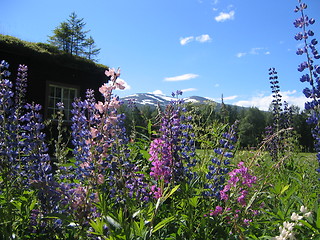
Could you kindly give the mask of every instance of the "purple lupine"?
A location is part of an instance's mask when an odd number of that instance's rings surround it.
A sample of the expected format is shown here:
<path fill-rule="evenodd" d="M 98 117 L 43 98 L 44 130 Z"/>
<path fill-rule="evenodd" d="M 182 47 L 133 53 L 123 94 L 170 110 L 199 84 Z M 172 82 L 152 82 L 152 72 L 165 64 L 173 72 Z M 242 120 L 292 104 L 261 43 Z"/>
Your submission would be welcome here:
<path fill-rule="evenodd" d="M 303 92 L 308 99 L 309 97 L 309 101 L 305 103 L 305 109 L 309 111 L 310 114 L 307 120 L 307 123 L 313 126 L 312 135 L 314 139 L 314 143 L 315 149 L 317 153 L 317 158 L 320 166 L 320 121 L 319 122 L 320 114 L 319 108 L 320 90 L 320 65 L 316 64 L 315 62 L 320 59 L 320 55 L 316 47 L 318 43 L 317 39 L 314 36 L 314 32 L 308 27 L 315 23 L 315 18 L 309 18 L 305 13 L 305 9 L 307 8 L 307 4 L 304 3 L 300 0 L 298 0 L 299 4 L 300 5 L 295 8 L 294 12 L 300 12 L 301 16 L 294 21 L 294 26 L 300 30 L 295 36 L 295 40 L 303 42 L 303 48 L 299 48 L 296 53 L 297 55 L 301 55 L 305 54 L 307 58 L 305 62 L 301 63 L 298 67 L 298 72 L 306 72 L 301 76 L 300 81 L 309 83 L 311 85 L 305 88 Z M 316 171 L 320 173 L 320 167 Z"/>
<path fill-rule="evenodd" d="M 172 163 L 173 165 L 172 151 L 171 146 L 161 139 L 155 139 L 151 142 L 149 151 L 150 157 L 149 159 L 152 163 L 150 174 L 154 179 L 158 180 L 163 179 L 166 183 L 170 182 L 170 181 L 172 177 Z"/>
<path fill-rule="evenodd" d="M 243 226 L 248 226 L 251 221 L 252 223 L 252 218 L 257 215 L 259 211 L 253 208 L 252 203 L 248 204 L 249 197 L 250 191 L 254 186 L 257 182 L 257 177 L 251 174 L 250 169 L 244 165 L 244 162 L 240 162 L 237 168 L 228 173 L 229 178 L 226 185 L 224 187 L 220 192 L 220 199 L 224 202 L 225 206 L 224 208 L 220 206 L 216 206 L 215 210 L 210 210 L 209 216 L 216 216 L 220 215 L 228 221 L 228 223 L 237 222 Z M 230 217 L 231 213 L 233 216 L 232 221 Z M 208 216 L 208 214 L 205 215 Z"/>
<path fill-rule="evenodd" d="M 191 168 L 194 167 L 197 161 L 194 156 L 195 156 L 195 144 L 193 139 L 194 135 L 190 131 L 193 127 L 187 122 L 192 119 L 184 117 L 184 112 L 186 112 L 186 109 L 182 107 L 183 100 L 179 99 L 171 102 L 173 103 L 167 107 L 161 120 L 160 134 L 160 139 L 164 141 L 171 149 L 173 161 L 172 164 L 172 175 L 174 181 L 178 181 L 183 180 L 186 176 L 189 180 L 195 177 L 195 173 L 191 171 Z M 176 96 L 183 94 L 181 91 L 177 91 Z"/>
<path fill-rule="evenodd" d="M 248 194 L 248 188 L 252 188 L 255 183 L 256 183 L 257 179 L 257 177 L 250 174 L 249 170 L 246 166 L 245 168 L 243 161 L 238 164 L 238 168 L 237 168 L 227 174 L 231 177 L 230 178 L 227 183 L 224 187 L 220 192 L 221 199 L 225 201 L 229 199 L 229 195 L 228 194 L 231 190 L 232 188 L 236 189 L 239 188 L 238 191 L 238 196 L 237 200 L 240 205 L 245 207 L 246 203 L 246 197 Z"/>
<path fill-rule="evenodd" d="M 161 118 L 160 133 L 159 138 L 153 140 L 150 146 L 150 160 L 152 165 L 150 174 L 156 181 L 161 180 L 157 184 L 152 186 L 151 190 L 154 194 L 155 199 L 161 197 L 164 187 L 169 183 L 177 183 L 183 181 L 190 181 L 197 175 L 192 170 L 196 163 L 195 154 L 195 144 L 193 139 L 193 135 L 189 133 L 192 127 L 188 122 L 192 119 L 184 116 L 185 109 L 180 106 L 184 102 L 180 99 L 171 102 L 171 105 L 167 106 Z M 177 96 L 182 94 L 181 90 L 172 94 L 172 96 Z M 160 183 L 163 179 L 164 185 Z"/>
<path fill-rule="evenodd" d="M 147 186 L 144 182 L 144 176 L 139 173 L 139 169 L 129 162 L 129 151 L 126 146 L 128 140 L 124 126 L 124 120 L 125 116 L 122 114 L 118 114 L 118 109 L 121 104 L 119 97 L 113 95 L 113 90 L 117 88 L 124 89 L 123 83 L 118 79 L 120 72 L 110 69 L 104 73 L 110 78 L 110 82 L 102 85 L 99 90 L 105 100 L 96 102 L 92 90 L 87 91 L 86 99 L 82 101 L 78 98 L 73 104 L 74 108 L 72 112 L 73 116 L 72 134 L 75 147 L 76 166 L 75 170 L 79 179 L 83 182 L 91 187 L 94 191 L 98 188 L 109 193 L 110 197 L 117 202 L 123 202 L 127 196 L 134 197 L 143 200 L 147 200 L 149 194 L 145 187 Z"/>

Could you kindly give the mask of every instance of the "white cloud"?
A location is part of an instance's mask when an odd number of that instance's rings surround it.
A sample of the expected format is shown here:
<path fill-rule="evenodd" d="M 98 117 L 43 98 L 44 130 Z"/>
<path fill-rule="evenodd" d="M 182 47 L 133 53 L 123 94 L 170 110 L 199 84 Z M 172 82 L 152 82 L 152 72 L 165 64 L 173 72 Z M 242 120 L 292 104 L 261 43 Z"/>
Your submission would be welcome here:
<path fill-rule="evenodd" d="M 218 4 L 219 0 L 213 0 L 213 2 L 211 2 L 215 5 Z"/>
<path fill-rule="evenodd" d="M 236 95 L 231 96 L 226 97 L 222 98 L 225 100 L 233 100 L 237 98 L 239 96 Z"/>
<path fill-rule="evenodd" d="M 260 50 L 264 49 L 260 47 L 255 47 L 257 48 L 251 48 L 250 52 L 249 53 L 253 55 L 255 55 L 259 54 Z"/>
<path fill-rule="evenodd" d="M 213 86 L 215 87 L 216 87 L 216 88 L 220 86 L 221 85 L 217 83 Z"/>
<path fill-rule="evenodd" d="M 254 47 L 256 48 L 252 48 L 247 52 L 240 52 L 236 54 L 236 57 L 240 58 L 246 56 L 247 54 L 254 55 L 258 55 L 262 53 L 262 51 L 264 55 L 269 55 L 272 53 L 265 48 L 259 47 Z"/>
<path fill-rule="evenodd" d="M 256 107 L 262 110 L 268 111 L 271 103 L 273 99 L 272 94 L 268 95 L 260 94 L 256 96 L 254 96 L 248 100 L 241 100 L 233 103 L 234 105 L 246 107 Z M 295 90 L 291 91 L 287 91 L 281 92 L 280 93 L 282 96 L 282 102 L 286 101 L 290 105 L 288 106 L 293 105 L 297 106 L 302 110 L 304 109 L 305 101 L 306 103 L 307 99 L 304 95 L 300 94 L 300 95 L 295 94 L 298 92 Z"/>
<path fill-rule="evenodd" d="M 231 4 L 230 3 L 227 7 L 228 10 L 232 9 L 234 6 Z"/>
<path fill-rule="evenodd" d="M 190 37 L 180 38 L 180 43 L 181 45 L 185 45 L 194 40 L 194 37 L 192 36 L 188 36 Z"/>
<path fill-rule="evenodd" d="M 200 75 L 190 73 L 189 74 L 185 74 L 173 77 L 167 77 L 163 80 L 166 81 L 170 81 L 172 82 L 177 81 L 182 81 L 189 80 L 195 78 L 196 78 Z"/>
<path fill-rule="evenodd" d="M 187 92 L 196 91 L 199 89 L 193 88 L 189 88 L 185 89 L 180 90 L 184 93 Z"/>
<path fill-rule="evenodd" d="M 228 13 L 224 12 L 220 12 L 218 16 L 215 17 L 215 20 L 218 22 L 223 22 L 227 20 L 232 20 L 234 19 L 235 11 L 233 10 Z"/>
<path fill-rule="evenodd" d="M 153 93 L 151 94 L 160 95 L 164 95 L 164 93 L 160 90 L 156 90 L 150 93 Z"/>
<path fill-rule="evenodd" d="M 211 41 L 211 39 L 209 35 L 208 34 L 204 34 L 196 37 L 196 41 L 201 42 L 202 43 Z"/>
<path fill-rule="evenodd" d="M 244 52 L 240 52 L 235 55 L 239 58 L 240 58 L 246 55 L 248 53 Z"/>
<path fill-rule="evenodd" d="M 180 43 L 181 45 L 185 45 L 195 40 L 196 41 L 202 43 L 206 42 L 210 42 L 211 40 L 210 36 L 207 34 L 203 34 L 201 35 L 196 37 L 192 36 L 184 37 L 185 38 L 181 37 L 180 39 Z"/>

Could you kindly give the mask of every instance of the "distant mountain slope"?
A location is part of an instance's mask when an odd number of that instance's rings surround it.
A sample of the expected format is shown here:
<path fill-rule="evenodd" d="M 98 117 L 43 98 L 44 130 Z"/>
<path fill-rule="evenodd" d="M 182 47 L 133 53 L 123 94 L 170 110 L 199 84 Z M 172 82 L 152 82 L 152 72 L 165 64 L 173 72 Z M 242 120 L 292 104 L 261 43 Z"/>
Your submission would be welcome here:
<path fill-rule="evenodd" d="M 161 106 L 165 106 L 169 104 L 173 101 L 177 99 L 176 98 L 170 97 L 163 95 L 147 93 L 139 93 L 131 95 L 124 97 L 120 99 L 126 103 L 127 103 L 131 101 L 134 101 L 136 105 L 142 105 L 157 106 L 158 104 Z M 198 96 L 190 96 L 192 97 L 188 97 L 184 98 L 183 97 L 179 98 L 182 99 L 187 103 L 191 102 L 193 103 L 197 103 L 202 104 L 200 103 L 213 102 L 211 103 L 215 102 L 207 98 Z"/>

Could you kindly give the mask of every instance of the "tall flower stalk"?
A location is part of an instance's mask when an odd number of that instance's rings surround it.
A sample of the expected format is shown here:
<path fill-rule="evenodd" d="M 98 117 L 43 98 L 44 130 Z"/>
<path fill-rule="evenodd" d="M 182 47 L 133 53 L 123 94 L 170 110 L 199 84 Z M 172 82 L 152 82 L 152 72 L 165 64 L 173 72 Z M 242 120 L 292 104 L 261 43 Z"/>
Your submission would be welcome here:
<path fill-rule="evenodd" d="M 34 103 L 25 103 L 25 97 L 27 82 L 27 72 L 28 68 L 24 65 L 19 65 L 17 77 L 14 85 L 8 78 L 10 74 L 8 70 L 9 64 L 1 60 L 0 67 L 0 150 L 0 193 L 5 197 L 5 201 L 1 203 L 2 207 L 2 215 L 8 218 L 5 222 L 0 224 L 2 230 L 0 231 L 10 235 L 12 231 L 12 223 L 13 207 L 12 203 L 19 195 L 32 190 L 37 192 L 40 203 L 38 207 L 42 213 L 51 213 L 57 202 L 50 188 L 55 184 L 52 184 L 52 176 L 50 159 L 47 153 L 47 146 L 45 142 L 44 126 L 40 112 L 41 106 Z"/>
<path fill-rule="evenodd" d="M 317 158 L 320 166 L 320 105 L 319 107 L 320 99 L 320 66 L 315 62 L 320 59 L 320 55 L 317 49 L 318 40 L 314 37 L 314 33 L 309 27 L 315 23 L 315 18 L 310 18 L 306 15 L 305 11 L 307 8 L 307 4 L 303 3 L 302 0 L 297 1 L 299 4 L 294 11 L 300 13 L 300 17 L 294 21 L 294 26 L 299 29 L 299 32 L 295 35 L 295 39 L 303 44 L 303 47 L 297 50 L 297 55 L 306 55 L 306 61 L 302 62 L 298 67 L 298 71 L 305 74 L 301 75 L 300 81 L 309 83 L 309 87 L 307 87 L 302 91 L 309 100 L 309 101 L 305 103 L 305 109 L 309 112 L 309 116 L 306 122 L 313 126 L 312 135 L 314 139 L 314 143 L 315 149 L 317 153 Z M 316 170 L 320 173 L 320 167 Z"/>
<path fill-rule="evenodd" d="M 206 189 L 204 193 L 207 196 L 214 197 L 220 200 L 221 198 L 221 190 L 224 188 L 226 175 L 230 170 L 229 166 L 233 157 L 234 157 L 235 145 L 237 141 L 236 131 L 239 121 L 236 121 L 229 129 L 228 131 L 222 134 L 222 138 L 219 142 L 220 146 L 214 150 L 217 156 L 211 159 L 211 163 L 208 167 L 208 171 L 206 175 L 207 181 L 204 187 Z"/>
<path fill-rule="evenodd" d="M 150 146 L 150 160 L 152 165 L 150 175 L 157 183 L 151 188 L 156 198 L 160 198 L 165 188 L 169 183 L 173 184 L 177 184 L 181 182 L 187 182 L 196 177 L 196 176 L 192 169 L 196 164 L 197 160 L 195 158 L 195 144 L 193 139 L 194 135 L 190 131 L 193 127 L 187 122 L 192 119 L 185 117 L 184 113 L 186 109 L 182 107 L 183 100 L 177 99 L 168 106 L 162 114 L 159 138 L 153 140 Z M 179 97 L 178 96 L 182 94 L 181 90 L 171 95 Z"/>
<path fill-rule="evenodd" d="M 292 113 L 293 115 L 292 107 L 289 107 L 287 102 L 285 100 L 282 104 L 282 97 L 280 93 L 280 86 L 278 77 L 277 72 L 275 68 L 269 68 L 269 78 L 271 86 L 273 99 L 271 104 L 272 110 L 273 120 L 272 125 L 266 128 L 266 135 L 264 143 L 265 143 L 268 150 L 273 161 L 278 162 L 279 160 L 283 160 L 283 155 L 289 151 L 292 151 L 292 142 L 287 141 L 292 139 L 293 134 L 292 121 Z"/>

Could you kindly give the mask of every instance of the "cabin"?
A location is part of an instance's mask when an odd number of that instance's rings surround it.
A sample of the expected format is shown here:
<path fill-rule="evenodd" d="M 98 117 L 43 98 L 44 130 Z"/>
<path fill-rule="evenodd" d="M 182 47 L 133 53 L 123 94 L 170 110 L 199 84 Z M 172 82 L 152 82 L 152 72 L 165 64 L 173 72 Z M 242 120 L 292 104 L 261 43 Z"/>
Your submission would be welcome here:
<path fill-rule="evenodd" d="M 63 52 L 48 44 L 27 42 L 11 36 L 4 35 L 0 35 L 0 61 L 5 59 L 10 65 L 10 69 L 11 75 L 10 80 L 14 81 L 16 76 L 17 70 L 20 63 L 28 66 L 28 76 L 27 101 L 37 103 L 43 105 L 43 114 L 45 119 L 51 119 L 53 114 L 57 111 L 57 102 L 63 102 L 65 107 L 65 120 L 70 122 L 71 116 L 70 112 L 74 98 L 79 97 L 84 98 L 87 89 L 94 89 L 97 99 L 101 97 L 98 91 L 99 87 L 104 83 L 108 81 L 108 77 L 103 73 L 108 67 L 77 56 L 72 56 Z"/>

